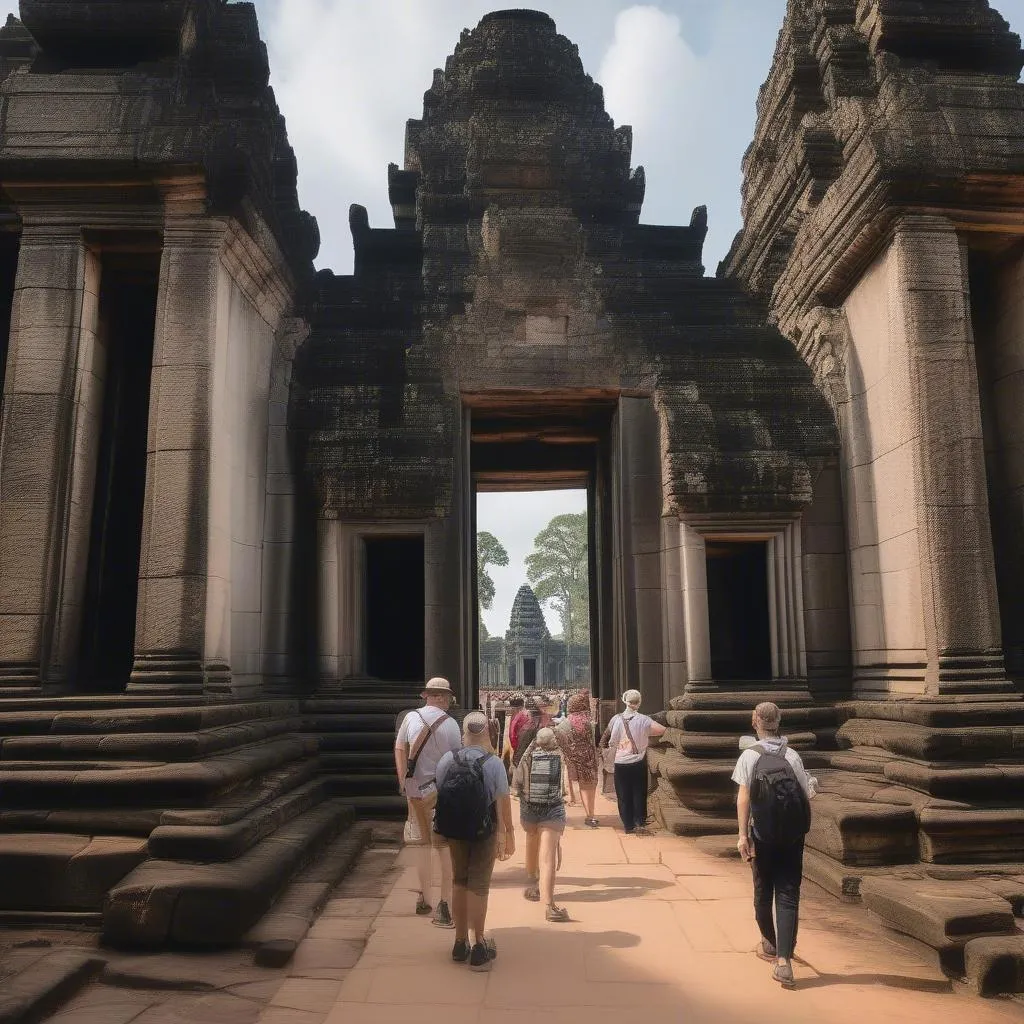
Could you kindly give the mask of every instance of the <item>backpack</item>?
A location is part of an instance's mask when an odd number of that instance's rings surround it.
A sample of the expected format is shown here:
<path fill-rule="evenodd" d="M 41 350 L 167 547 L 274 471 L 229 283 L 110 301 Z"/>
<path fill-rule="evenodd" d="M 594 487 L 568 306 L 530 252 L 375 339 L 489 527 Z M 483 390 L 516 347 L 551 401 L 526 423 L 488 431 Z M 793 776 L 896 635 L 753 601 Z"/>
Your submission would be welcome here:
<path fill-rule="evenodd" d="M 544 751 L 534 748 L 531 758 L 528 785 L 528 803 L 532 805 L 552 806 L 562 803 L 562 760 L 558 751 Z"/>
<path fill-rule="evenodd" d="M 468 758 L 463 750 L 453 753 L 453 763 L 448 769 L 438 787 L 434 821 L 434 830 L 443 837 L 450 839 L 474 841 L 487 838 L 495 832 L 496 823 L 493 805 L 488 798 L 482 766 L 492 755 L 486 752 L 482 757 Z"/>
<path fill-rule="evenodd" d="M 792 766 L 782 752 L 770 752 L 760 744 L 752 748 L 761 754 L 755 765 L 750 789 L 754 836 L 763 843 L 778 845 L 789 845 L 801 841 L 809 829 L 811 817 L 809 800 Z"/>

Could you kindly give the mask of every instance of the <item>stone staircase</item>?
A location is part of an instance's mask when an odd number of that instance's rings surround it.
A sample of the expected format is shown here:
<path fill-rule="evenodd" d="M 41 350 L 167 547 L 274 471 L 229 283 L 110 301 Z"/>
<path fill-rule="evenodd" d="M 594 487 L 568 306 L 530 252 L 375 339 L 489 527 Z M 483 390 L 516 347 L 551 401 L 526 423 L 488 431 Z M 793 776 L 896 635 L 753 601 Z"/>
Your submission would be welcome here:
<path fill-rule="evenodd" d="M 339 799 L 362 817 L 385 818 L 405 818 L 406 800 L 399 794 L 394 764 L 394 745 L 397 717 L 404 711 L 420 705 L 421 682 L 399 683 L 385 682 L 366 676 L 350 676 L 336 683 L 322 685 L 315 694 L 304 699 L 301 704 L 303 733 L 318 744 L 320 771 L 330 794 Z"/>
<path fill-rule="evenodd" d="M 663 719 L 669 730 L 649 750 L 649 762 L 655 786 L 651 799 L 651 809 L 664 827 L 675 835 L 697 837 L 735 833 L 735 787 L 730 779 L 739 753 L 739 737 L 751 733 L 751 713 L 757 704 L 768 699 L 779 705 L 783 713 L 783 730 L 810 770 L 829 765 L 827 751 L 835 748 L 838 714 L 832 706 L 815 704 L 807 691 L 767 692 L 750 686 L 731 692 L 695 693 L 672 699 Z"/>
<path fill-rule="evenodd" d="M 0 710 L 0 921 L 66 921 L 102 927 L 105 942 L 124 947 L 233 945 L 269 909 L 288 882 L 354 821 L 354 810 L 332 796 L 326 780 L 317 773 L 316 740 L 303 732 L 298 700 L 224 701 L 124 696 L 111 697 L 7 698 Z"/>

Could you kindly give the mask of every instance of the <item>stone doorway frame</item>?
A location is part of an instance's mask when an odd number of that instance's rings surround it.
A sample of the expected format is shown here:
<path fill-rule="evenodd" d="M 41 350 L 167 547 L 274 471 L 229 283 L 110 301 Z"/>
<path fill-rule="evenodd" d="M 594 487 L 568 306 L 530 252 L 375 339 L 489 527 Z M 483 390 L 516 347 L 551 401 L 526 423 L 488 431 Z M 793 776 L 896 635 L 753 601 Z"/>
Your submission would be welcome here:
<path fill-rule="evenodd" d="M 738 684 L 715 680 L 711 673 L 710 627 L 707 584 L 706 547 L 708 541 L 740 542 L 766 541 L 768 566 L 768 605 L 770 629 L 772 680 L 762 682 L 762 687 L 804 689 L 807 684 L 807 656 L 805 632 L 800 519 L 784 523 L 756 521 L 741 523 L 720 520 L 680 522 L 681 576 L 686 643 L 687 691 L 694 692 L 737 688 Z"/>

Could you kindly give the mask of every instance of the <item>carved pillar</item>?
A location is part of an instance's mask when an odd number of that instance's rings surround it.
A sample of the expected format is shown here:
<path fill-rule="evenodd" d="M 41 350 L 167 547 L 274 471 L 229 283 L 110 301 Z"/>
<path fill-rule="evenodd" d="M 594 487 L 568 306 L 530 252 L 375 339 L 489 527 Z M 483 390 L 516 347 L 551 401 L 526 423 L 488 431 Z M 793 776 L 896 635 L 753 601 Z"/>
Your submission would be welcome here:
<path fill-rule="evenodd" d="M 86 568 L 92 474 L 72 474 L 76 458 L 83 464 L 95 456 L 96 432 L 87 429 L 96 395 L 77 378 L 93 347 L 97 304 L 98 276 L 76 225 L 34 223 L 25 215 L 13 305 L 0 444 L 0 686 L 35 686 L 54 680 L 50 665 L 59 610 L 73 608 Z M 68 634 L 75 633 L 68 616 Z"/>
<path fill-rule="evenodd" d="M 911 402 L 917 428 L 914 510 L 917 525 L 927 660 L 925 683 L 929 693 L 1008 688 L 1003 675 L 1000 627 L 987 494 L 978 383 L 970 315 L 966 255 L 952 225 L 942 217 L 907 216 L 898 223 L 893 246 L 896 279 L 892 315 L 893 343 L 906 343 L 911 366 Z"/>
<path fill-rule="evenodd" d="M 226 306 L 228 299 L 228 276 L 221 262 L 227 236 L 227 224 L 173 204 L 165 222 L 154 345 L 154 359 L 148 435 L 147 473 L 134 664 L 130 692 L 188 693 L 226 689 L 230 678 L 230 474 L 214 444 L 216 396 L 226 377 Z"/>

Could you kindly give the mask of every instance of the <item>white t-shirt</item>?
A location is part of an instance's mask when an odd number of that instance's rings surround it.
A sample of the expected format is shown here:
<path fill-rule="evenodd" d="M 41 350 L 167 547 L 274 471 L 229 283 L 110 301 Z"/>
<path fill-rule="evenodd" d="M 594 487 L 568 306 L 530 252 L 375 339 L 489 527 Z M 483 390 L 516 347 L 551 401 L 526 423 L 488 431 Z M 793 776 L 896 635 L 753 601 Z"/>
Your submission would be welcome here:
<path fill-rule="evenodd" d="M 800 755 L 789 747 L 786 737 L 766 738 L 758 741 L 768 752 L 783 753 L 809 798 L 814 795 L 815 788 L 803 765 Z M 731 778 L 738 785 L 750 787 L 757 762 L 761 756 L 760 751 L 749 747 L 740 755 Z"/>
<path fill-rule="evenodd" d="M 627 711 L 614 716 L 609 724 L 610 730 L 609 749 L 614 750 L 614 759 L 616 764 L 627 764 L 636 763 L 643 760 L 647 753 L 650 731 L 653 721 L 650 717 L 638 712 Z M 629 731 L 636 748 L 635 754 L 624 724 L 624 718 L 629 720 Z"/>
<path fill-rule="evenodd" d="M 462 745 L 460 728 L 456 721 L 449 717 L 448 721 L 441 723 L 424 745 L 418 756 L 413 777 L 404 780 L 406 796 L 417 798 L 429 795 L 436 788 L 434 780 L 438 762 L 446 752 L 460 749 Z M 446 712 L 432 706 L 425 706 L 408 713 L 400 726 L 395 744 L 397 750 L 408 744 L 410 754 L 415 747 L 417 738 L 422 730 L 430 726 Z"/>

